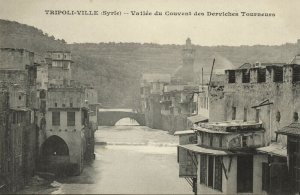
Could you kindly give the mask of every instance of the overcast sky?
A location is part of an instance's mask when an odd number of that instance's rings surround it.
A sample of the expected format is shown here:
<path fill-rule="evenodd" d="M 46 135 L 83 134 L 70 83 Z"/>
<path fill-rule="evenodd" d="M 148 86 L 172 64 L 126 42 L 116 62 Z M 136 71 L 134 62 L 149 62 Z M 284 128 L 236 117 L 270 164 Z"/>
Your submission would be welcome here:
<path fill-rule="evenodd" d="M 65 39 L 68 43 L 79 42 L 149 42 L 165 44 L 183 44 L 186 38 L 190 37 L 195 44 L 211 46 L 212 45 L 249 45 L 262 44 L 277 45 L 289 42 L 295 43 L 300 36 L 300 0 L 206 0 L 93 0 L 0 0 L 0 18 L 19 22 L 34 26 L 55 37 L 61 39 Z M 275 13 L 276 17 L 230 17 L 186 16 L 133 16 L 129 15 L 115 16 L 51 16 L 45 14 L 45 10 L 87 10 L 108 11 L 119 11 L 124 12 L 148 10 L 152 12 L 159 11 L 177 11 L 205 12 L 260 12 Z"/>

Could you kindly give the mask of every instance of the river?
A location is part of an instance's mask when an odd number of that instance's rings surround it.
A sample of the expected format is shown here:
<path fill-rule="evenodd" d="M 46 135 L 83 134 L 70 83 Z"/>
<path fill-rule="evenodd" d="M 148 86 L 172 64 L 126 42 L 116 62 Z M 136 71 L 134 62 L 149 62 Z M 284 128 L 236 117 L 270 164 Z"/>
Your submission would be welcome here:
<path fill-rule="evenodd" d="M 184 179 L 178 177 L 178 168 L 176 152 L 177 152 L 178 137 L 169 134 L 165 131 L 153 129 L 142 126 L 136 126 L 135 122 L 128 119 L 122 119 L 116 126 L 110 127 L 99 127 L 95 134 L 95 139 L 96 143 L 95 147 L 96 159 L 90 164 L 85 166 L 84 170 L 80 176 L 70 177 L 54 181 L 49 185 L 38 186 L 34 185 L 30 185 L 19 193 L 28 193 L 77 194 L 86 193 L 109 194 L 193 194 L 190 186 Z M 108 143 L 106 145 L 100 144 L 104 142 Z"/>

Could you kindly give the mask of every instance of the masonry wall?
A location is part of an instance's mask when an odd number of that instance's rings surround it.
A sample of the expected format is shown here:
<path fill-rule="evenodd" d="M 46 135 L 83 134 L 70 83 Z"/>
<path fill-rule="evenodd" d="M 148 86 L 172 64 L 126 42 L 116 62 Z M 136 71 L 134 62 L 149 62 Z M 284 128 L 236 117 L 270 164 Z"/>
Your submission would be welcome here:
<path fill-rule="evenodd" d="M 287 68 L 284 83 L 274 83 L 267 79 L 265 83 L 238 83 L 226 84 L 223 92 L 210 95 L 210 121 L 215 122 L 227 120 L 232 120 L 233 111 L 233 107 L 236 107 L 236 120 L 244 120 L 246 114 L 248 122 L 249 120 L 255 121 L 257 112 L 259 112 L 259 118 L 266 130 L 265 137 L 265 142 L 268 146 L 271 140 L 275 140 L 276 136 L 275 132 L 283 127 L 288 125 L 294 121 L 294 114 L 296 113 L 300 114 L 300 101 L 298 101 L 300 97 L 300 83 L 292 83 L 289 75 L 290 71 Z M 264 100 L 269 100 L 270 105 L 259 107 L 259 111 L 251 107 L 261 104 Z M 286 140 L 285 136 L 279 136 L 279 141 L 285 144 Z"/>
<path fill-rule="evenodd" d="M 179 131 L 186 130 L 187 128 L 187 116 L 183 115 L 174 115 L 168 114 L 170 115 L 162 115 L 161 121 L 162 127 L 161 129 L 167 131 L 171 134 L 174 134 L 175 131 Z"/>
<path fill-rule="evenodd" d="M 30 52 L 24 49 L 5 48 L 1 48 L 0 51 L 0 66 L 1 68 L 20 69 L 24 70 L 25 69 L 25 65 L 33 65 L 34 61 L 34 53 L 32 52 Z"/>

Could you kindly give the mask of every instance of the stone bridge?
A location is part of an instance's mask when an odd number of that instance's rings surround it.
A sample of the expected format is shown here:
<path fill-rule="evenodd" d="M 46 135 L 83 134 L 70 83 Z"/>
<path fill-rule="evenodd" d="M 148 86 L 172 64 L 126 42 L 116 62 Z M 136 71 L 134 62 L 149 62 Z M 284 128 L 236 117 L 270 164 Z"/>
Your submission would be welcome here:
<path fill-rule="evenodd" d="M 129 118 L 133 119 L 139 123 L 139 125 L 144 126 L 145 124 L 145 115 L 141 113 L 138 113 L 130 111 L 124 111 L 112 110 L 109 110 L 105 111 L 98 111 L 98 126 L 113 126 L 120 120 L 124 118 Z"/>

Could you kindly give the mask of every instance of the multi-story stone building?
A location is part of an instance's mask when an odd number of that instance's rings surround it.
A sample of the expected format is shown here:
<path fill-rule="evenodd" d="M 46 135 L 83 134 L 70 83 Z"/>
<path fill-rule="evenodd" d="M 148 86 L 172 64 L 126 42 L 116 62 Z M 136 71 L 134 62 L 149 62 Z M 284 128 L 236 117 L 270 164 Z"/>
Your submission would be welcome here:
<path fill-rule="evenodd" d="M 145 113 L 145 117 L 146 125 L 147 126 L 151 128 L 160 129 L 161 127 L 161 106 L 160 102 L 161 98 L 161 94 L 163 90 L 163 87 L 168 84 L 171 80 L 171 76 L 168 74 L 143 74 L 141 84 L 141 101 L 142 107 L 141 111 Z"/>
<path fill-rule="evenodd" d="M 0 61 L 1 65 L 0 74 L 0 129 L 0 141 L 1 145 L 0 150 L 0 191 L 6 193 L 15 191 L 24 187 L 35 171 L 36 158 L 37 154 L 37 130 L 35 123 L 35 110 L 37 109 L 36 98 L 36 91 L 35 84 L 37 67 L 33 60 L 33 53 L 23 49 L 10 49 L 6 48 L 0 50 Z"/>
<path fill-rule="evenodd" d="M 38 77 L 40 82 L 48 84 L 46 89 L 40 88 L 38 95 L 41 107 L 39 118 L 39 125 L 41 129 L 39 139 L 39 169 L 45 171 L 53 172 L 56 174 L 80 174 L 83 168 L 83 164 L 84 160 L 90 160 L 94 158 L 94 132 L 97 127 L 96 123 L 97 111 L 97 93 L 93 88 L 84 86 L 80 84 L 75 85 L 72 81 L 71 72 L 71 54 L 67 51 L 52 51 L 47 53 L 46 62 L 46 67 L 40 69 Z M 88 120 L 91 114 L 93 121 Z"/>
<path fill-rule="evenodd" d="M 68 51 L 49 51 L 46 56 L 46 63 L 48 66 L 48 82 L 49 86 L 54 85 L 70 85 L 72 79 L 71 64 L 73 62 L 71 59 L 71 53 Z"/>
<path fill-rule="evenodd" d="M 297 187 L 298 183 L 299 156 L 298 121 L 298 115 L 300 103 L 298 95 L 300 76 L 300 67 L 298 54 L 289 64 L 275 63 L 265 63 L 245 64 L 237 69 L 226 70 L 226 76 L 223 88 L 215 88 L 209 91 L 209 124 L 202 123 L 194 129 L 198 137 L 197 144 L 179 146 L 182 155 L 188 152 L 198 157 L 197 166 L 197 189 L 198 193 L 259 193 L 278 194 L 295 193 L 299 191 Z M 288 138 L 288 145 L 286 139 L 285 134 Z"/>

